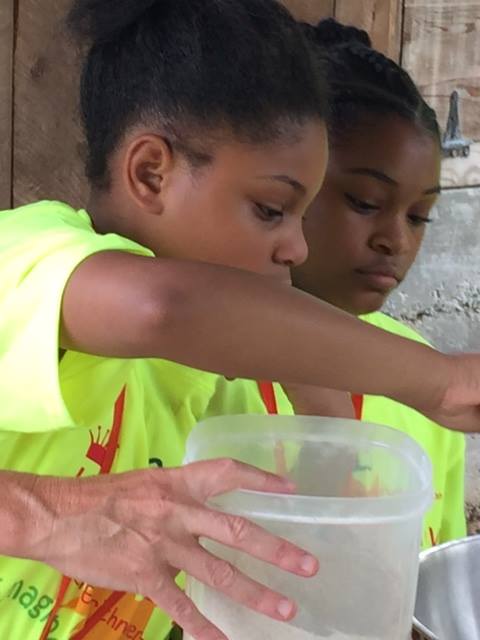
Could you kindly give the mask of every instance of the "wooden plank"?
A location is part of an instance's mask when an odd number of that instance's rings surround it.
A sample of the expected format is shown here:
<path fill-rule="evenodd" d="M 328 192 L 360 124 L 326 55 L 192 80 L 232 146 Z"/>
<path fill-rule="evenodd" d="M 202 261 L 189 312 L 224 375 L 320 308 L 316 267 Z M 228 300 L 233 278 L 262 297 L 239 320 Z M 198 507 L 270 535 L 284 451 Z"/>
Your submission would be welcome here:
<path fill-rule="evenodd" d="M 336 0 L 335 16 L 341 22 L 354 25 L 363 28 L 369 33 L 376 48 L 395 60 L 399 62 L 400 56 L 402 29 L 402 0 Z"/>
<path fill-rule="evenodd" d="M 81 133 L 77 115 L 77 98 L 79 71 L 74 63 L 75 48 L 67 39 L 63 21 L 71 0 L 49 0 L 47 12 L 44 0 L 20 0 L 18 7 L 15 76 L 14 184 L 14 203 L 19 204 L 45 198 L 64 200 L 76 206 L 85 202 L 86 186 L 83 176 Z"/>
<path fill-rule="evenodd" d="M 403 64 L 416 80 L 429 103 L 436 109 L 442 126 L 446 125 L 449 107 L 449 99 L 452 92 L 457 89 L 460 99 L 460 123 L 464 137 L 480 144 L 480 0 L 406 0 L 405 9 L 405 39 L 403 53 Z M 446 179 L 449 186 L 470 186 L 480 184 L 479 172 L 474 170 L 472 163 L 479 158 L 476 143 L 469 158 L 462 158 L 446 161 Z"/>
<path fill-rule="evenodd" d="M 0 7 L 0 209 L 8 209 L 11 205 L 12 183 L 12 126 L 13 111 L 12 107 L 13 93 L 13 63 L 14 41 L 14 0 L 2 0 Z"/>
<path fill-rule="evenodd" d="M 297 19 L 316 24 L 321 19 L 327 17 L 333 17 L 335 0 L 282 0 L 283 2 L 290 10 Z"/>

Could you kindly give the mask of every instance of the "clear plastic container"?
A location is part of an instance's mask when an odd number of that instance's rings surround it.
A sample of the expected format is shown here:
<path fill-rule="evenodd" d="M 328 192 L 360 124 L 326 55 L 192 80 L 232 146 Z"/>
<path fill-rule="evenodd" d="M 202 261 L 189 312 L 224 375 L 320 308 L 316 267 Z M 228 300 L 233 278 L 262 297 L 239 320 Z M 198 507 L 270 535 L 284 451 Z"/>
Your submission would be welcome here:
<path fill-rule="evenodd" d="M 431 464 L 422 449 L 409 437 L 387 427 L 355 421 L 307 417 L 259 416 L 231 416 L 212 419 L 198 425 L 188 440 L 186 462 L 223 457 L 230 457 L 273 472 L 287 473 L 297 484 L 297 495 L 289 496 L 240 491 L 216 498 L 211 503 L 213 507 L 226 512 L 244 516 L 309 551 L 319 558 L 321 568 L 317 576 L 311 579 L 296 577 L 241 553 L 209 541 L 203 543 L 210 551 L 230 561 L 248 575 L 294 599 L 300 606 L 299 615 L 289 624 L 277 622 L 248 610 L 192 579 L 188 580 L 188 592 L 200 610 L 232 640 L 311 640 L 325 638 L 332 640 L 406 640 L 410 638 L 418 573 L 418 562 L 423 516 L 433 500 Z"/>

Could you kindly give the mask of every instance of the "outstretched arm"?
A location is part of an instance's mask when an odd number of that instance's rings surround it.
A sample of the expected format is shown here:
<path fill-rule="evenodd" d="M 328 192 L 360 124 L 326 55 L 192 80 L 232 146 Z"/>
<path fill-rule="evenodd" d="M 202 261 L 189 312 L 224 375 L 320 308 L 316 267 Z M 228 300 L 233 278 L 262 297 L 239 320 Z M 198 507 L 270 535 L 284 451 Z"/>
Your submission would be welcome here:
<path fill-rule="evenodd" d="M 467 431 L 480 430 L 480 356 L 453 357 L 368 325 L 333 307 L 295 289 L 243 271 L 205 264 L 142 257 L 119 252 L 104 252 L 87 259 L 76 269 L 67 286 L 63 301 L 61 343 L 64 348 L 100 355 L 119 357 L 159 357 L 234 377 L 280 380 L 284 383 L 311 384 L 346 391 L 388 396 L 426 413 L 444 425 Z"/>

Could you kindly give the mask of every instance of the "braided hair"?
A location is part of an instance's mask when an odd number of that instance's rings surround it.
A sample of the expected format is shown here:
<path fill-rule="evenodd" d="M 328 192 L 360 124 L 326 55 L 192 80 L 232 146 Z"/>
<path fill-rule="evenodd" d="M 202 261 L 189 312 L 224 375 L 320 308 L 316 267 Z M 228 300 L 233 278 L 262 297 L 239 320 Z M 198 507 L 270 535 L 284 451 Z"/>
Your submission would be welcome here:
<path fill-rule="evenodd" d="M 441 145 L 441 134 L 435 111 L 427 104 L 409 74 L 392 60 L 373 48 L 369 35 L 365 31 L 352 27 L 343 25 L 333 19 L 322 20 L 317 26 L 304 24 L 303 28 L 319 57 L 325 66 L 331 92 L 331 104 L 329 122 L 331 139 L 334 145 L 344 139 L 344 135 L 368 116 L 396 114 L 414 124 L 436 139 Z"/>

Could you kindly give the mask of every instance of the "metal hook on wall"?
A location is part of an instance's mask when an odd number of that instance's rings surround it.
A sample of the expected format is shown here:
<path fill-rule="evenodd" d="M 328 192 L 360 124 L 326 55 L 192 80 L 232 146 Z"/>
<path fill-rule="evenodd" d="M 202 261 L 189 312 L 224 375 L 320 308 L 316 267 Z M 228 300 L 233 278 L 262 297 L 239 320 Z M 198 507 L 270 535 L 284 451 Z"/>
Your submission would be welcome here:
<path fill-rule="evenodd" d="M 462 157 L 466 158 L 470 156 L 471 141 L 464 138 L 461 131 L 459 102 L 460 100 L 458 91 L 453 91 L 450 97 L 450 107 L 447 121 L 447 125 L 442 142 L 442 147 L 445 157 L 449 157 L 453 158 Z"/>

